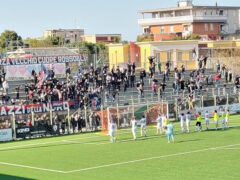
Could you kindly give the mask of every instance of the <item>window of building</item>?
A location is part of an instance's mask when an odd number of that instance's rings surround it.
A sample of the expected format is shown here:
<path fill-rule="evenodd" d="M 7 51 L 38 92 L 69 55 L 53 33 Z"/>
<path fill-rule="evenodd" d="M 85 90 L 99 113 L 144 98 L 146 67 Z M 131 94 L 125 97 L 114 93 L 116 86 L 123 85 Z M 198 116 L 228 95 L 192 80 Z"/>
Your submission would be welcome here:
<path fill-rule="evenodd" d="M 167 55 L 167 60 L 170 61 L 171 61 L 171 52 L 168 52 Z"/>
<path fill-rule="evenodd" d="M 164 26 L 161 26 L 161 33 L 164 33 Z"/>
<path fill-rule="evenodd" d="M 182 52 L 178 52 L 178 61 L 182 61 Z"/>
<path fill-rule="evenodd" d="M 150 33 L 150 28 L 146 27 L 148 28 L 144 28 L 144 33 L 146 34 Z"/>
<path fill-rule="evenodd" d="M 210 24 L 210 30 L 213 31 L 214 31 L 214 25 L 212 24 Z"/>
<path fill-rule="evenodd" d="M 208 24 L 205 24 L 205 31 L 208 31 Z"/>
<path fill-rule="evenodd" d="M 173 33 L 174 31 L 174 26 L 170 26 L 170 32 Z"/>
<path fill-rule="evenodd" d="M 222 16 L 224 15 L 224 10 L 219 10 L 219 15 Z"/>
<path fill-rule="evenodd" d="M 224 31 L 224 25 L 222 23 L 220 26 L 220 31 Z"/>

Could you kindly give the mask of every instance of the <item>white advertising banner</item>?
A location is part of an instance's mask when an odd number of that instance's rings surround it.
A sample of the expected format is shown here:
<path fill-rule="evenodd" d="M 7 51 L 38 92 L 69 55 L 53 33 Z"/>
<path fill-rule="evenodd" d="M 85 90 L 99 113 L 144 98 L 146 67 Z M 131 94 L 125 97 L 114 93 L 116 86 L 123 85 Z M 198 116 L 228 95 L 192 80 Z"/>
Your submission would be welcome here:
<path fill-rule="evenodd" d="M 237 104 L 232 104 L 227 106 L 227 105 L 216 106 L 215 108 L 215 106 L 200 108 L 196 108 L 196 112 L 201 112 L 201 114 L 204 114 L 207 110 L 209 113 L 213 113 L 216 109 L 219 113 L 223 108 L 223 110 L 228 109 L 231 114 L 234 114 L 238 112 L 239 110 L 240 112 L 240 105 L 239 103 Z"/>
<path fill-rule="evenodd" d="M 0 141 L 11 141 L 12 139 L 12 129 L 0 129 Z"/>

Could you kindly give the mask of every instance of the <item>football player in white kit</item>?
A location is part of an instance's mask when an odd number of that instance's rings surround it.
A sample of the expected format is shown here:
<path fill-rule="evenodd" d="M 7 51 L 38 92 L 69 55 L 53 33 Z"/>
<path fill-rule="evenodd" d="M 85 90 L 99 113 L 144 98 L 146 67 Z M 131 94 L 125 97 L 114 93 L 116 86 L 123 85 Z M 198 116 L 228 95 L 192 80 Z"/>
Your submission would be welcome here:
<path fill-rule="evenodd" d="M 109 130 L 110 140 L 111 142 L 115 142 L 116 138 L 115 140 L 115 133 L 117 125 L 116 124 L 113 120 L 111 120 L 109 126 Z"/>
<path fill-rule="evenodd" d="M 131 120 L 132 125 L 132 129 L 133 139 L 136 140 L 137 126 L 137 124 L 136 117 L 132 117 L 132 122 Z"/>
<path fill-rule="evenodd" d="M 159 114 L 157 118 L 157 136 L 160 132 L 160 136 L 162 133 L 162 117 L 160 113 Z"/>
<path fill-rule="evenodd" d="M 182 133 L 184 133 L 185 129 L 184 128 L 185 120 L 185 116 L 183 112 L 180 116 L 180 122 Z"/>
<path fill-rule="evenodd" d="M 226 127 L 229 128 L 229 120 L 230 114 L 228 109 L 226 109 L 226 116 L 225 120 L 226 124 Z"/>
<path fill-rule="evenodd" d="M 209 128 L 209 112 L 207 110 L 205 113 L 205 120 L 206 130 L 210 129 Z"/>
<path fill-rule="evenodd" d="M 186 117 L 186 122 L 187 132 L 189 133 L 190 132 L 190 128 L 191 116 L 190 112 L 187 112 Z"/>
<path fill-rule="evenodd" d="M 144 115 L 143 114 L 141 121 L 140 119 L 141 125 L 141 136 L 143 136 L 143 130 L 146 138 L 146 132 L 147 134 L 146 127 L 146 119 Z"/>

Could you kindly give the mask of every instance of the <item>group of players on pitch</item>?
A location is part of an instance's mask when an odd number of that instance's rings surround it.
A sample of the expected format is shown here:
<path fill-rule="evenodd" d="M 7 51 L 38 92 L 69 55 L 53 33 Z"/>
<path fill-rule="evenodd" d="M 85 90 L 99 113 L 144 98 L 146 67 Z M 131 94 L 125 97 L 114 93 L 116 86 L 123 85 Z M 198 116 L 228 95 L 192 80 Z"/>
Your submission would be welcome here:
<path fill-rule="evenodd" d="M 168 143 L 170 143 L 170 141 L 174 142 L 173 126 L 173 122 L 168 119 L 164 114 L 159 113 L 158 117 L 157 118 L 157 135 L 161 135 L 164 133 L 166 134 L 168 139 Z M 229 110 L 225 109 L 227 110 L 221 110 L 219 115 L 216 109 L 212 114 L 216 129 L 216 131 L 219 127 L 219 121 L 221 115 L 221 121 L 222 127 L 223 129 L 228 128 L 229 128 L 229 119 L 230 115 Z M 181 129 L 184 134 L 185 130 L 185 123 L 186 125 L 187 132 L 190 132 L 191 117 L 192 117 L 191 113 L 187 111 L 186 116 L 183 112 L 180 116 L 180 123 Z M 112 120 L 111 119 L 109 126 L 109 130 L 110 140 L 111 142 L 115 142 L 115 132 L 117 128 L 117 123 Z M 131 122 L 133 139 L 135 140 L 138 138 L 136 137 L 138 124 L 136 118 L 137 117 L 132 117 Z M 143 115 L 140 121 L 141 127 L 141 135 L 142 137 L 144 132 L 145 137 L 147 134 L 146 117 Z M 196 116 L 197 120 L 196 125 L 196 131 L 202 131 L 202 122 L 203 118 L 201 113 L 196 114 Z M 209 128 L 210 120 L 210 116 L 208 111 L 206 111 L 204 115 L 206 130 L 210 129 Z"/>
<path fill-rule="evenodd" d="M 219 127 L 219 120 L 221 115 L 221 119 L 222 129 L 229 128 L 229 120 L 230 114 L 228 109 L 224 110 L 223 108 L 221 111 L 220 109 L 220 113 L 219 115 L 216 109 L 212 114 L 212 118 L 213 117 L 216 129 L 217 131 Z M 180 116 L 180 123 L 182 131 L 183 132 L 185 132 L 185 126 L 184 126 L 186 123 L 187 132 L 190 132 L 190 128 L 191 116 L 190 112 L 186 112 L 188 113 L 185 115 L 182 113 Z M 196 120 L 197 118 L 196 127 L 196 131 L 202 131 L 202 122 L 203 118 L 201 113 L 200 112 L 196 114 Z M 210 119 L 210 115 L 208 111 L 207 110 L 204 114 L 205 126 L 207 131 L 209 129 Z"/>
<path fill-rule="evenodd" d="M 162 134 L 164 130 L 168 138 L 168 139 L 169 144 L 171 139 L 174 143 L 173 126 L 173 122 L 170 122 L 166 117 L 164 114 L 162 116 L 160 113 L 157 119 L 157 134 Z M 109 126 L 109 130 L 110 140 L 111 142 L 115 142 L 115 132 L 117 128 L 116 122 L 115 122 L 111 120 Z M 137 135 L 137 131 L 138 123 L 136 119 L 136 117 L 132 117 L 131 122 L 133 139 L 136 140 L 137 138 L 136 133 Z M 145 138 L 147 135 L 147 126 L 146 117 L 143 115 L 140 121 L 141 127 L 141 135 L 142 137 L 144 132 Z"/>

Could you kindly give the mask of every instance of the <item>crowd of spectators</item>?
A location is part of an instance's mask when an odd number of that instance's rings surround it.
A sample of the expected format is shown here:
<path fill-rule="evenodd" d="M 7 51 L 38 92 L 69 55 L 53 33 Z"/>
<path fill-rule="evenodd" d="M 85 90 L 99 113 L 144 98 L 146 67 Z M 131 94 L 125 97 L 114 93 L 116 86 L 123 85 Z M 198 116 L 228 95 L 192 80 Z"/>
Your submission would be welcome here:
<path fill-rule="evenodd" d="M 56 77 L 53 66 L 52 64 L 49 69 L 38 73 L 33 70 L 31 74 L 31 83 L 23 85 L 19 85 L 15 87 L 15 93 L 16 97 L 10 102 L 13 104 L 21 99 L 20 94 L 21 90 L 24 86 L 25 98 L 26 103 L 44 103 L 56 101 L 60 101 L 75 100 L 82 111 L 85 106 L 90 107 L 95 110 L 99 110 L 104 98 L 106 102 L 110 101 L 115 102 L 118 97 L 120 91 L 125 92 L 133 88 L 138 90 L 140 99 L 144 97 L 145 79 L 149 78 L 149 85 L 151 85 L 152 93 L 153 96 L 159 95 L 163 96 L 171 74 L 174 78 L 172 85 L 172 90 L 173 94 L 177 94 L 181 92 L 188 94 L 190 105 L 194 99 L 193 94 L 197 92 L 201 93 L 205 88 L 212 87 L 218 87 L 220 79 L 224 79 L 226 84 L 233 81 L 233 74 L 231 70 L 224 65 L 216 64 L 217 72 L 215 76 L 205 74 L 205 71 L 207 63 L 207 57 L 198 59 L 198 69 L 194 70 L 190 73 L 190 78 L 185 77 L 186 70 L 183 64 L 180 69 L 175 67 L 172 75 L 169 69 L 174 67 L 168 60 L 163 68 L 162 62 L 157 62 L 154 57 L 149 57 L 149 73 L 146 73 L 145 69 L 139 70 L 139 79 L 136 75 L 136 65 L 133 63 L 128 63 L 124 69 L 117 66 L 110 69 L 106 64 L 95 68 L 92 64 L 87 68 L 80 66 L 77 73 L 73 75 L 70 67 L 67 67 L 66 72 L 66 80 L 61 81 Z M 0 72 L 0 84 L 3 88 L 3 92 L 0 92 L 0 99 L 3 105 L 11 99 L 8 95 L 8 90 L 9 88 L 7 80 L 5 78 L 5 73 L 2 69 Z M 71 118 L 71 124 L 74 129 L 78 128 L 79 132 L 82 126 L 86 126 L 86 122 L 82 120 L 83 118 L 83 114 L 78 114 Z M 88 113 L 88 125 L 91 129 L 95 129 L 97 124 L 99 124 L 99 120 L 91 120 L 91 117 L 97 117 L 95 114 Z M 240 89 L 240 78 L 236 75 L 235 82 L 236 87 Z M 61 127 L 66 127 L 66 121 L 62 122 L 59 120 L 55 120 Z M 158 74 L 162 74 L 160 79 L 154 77 Z"/>

